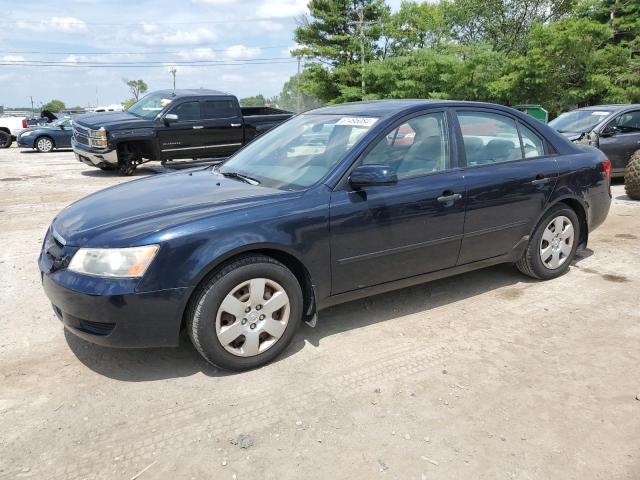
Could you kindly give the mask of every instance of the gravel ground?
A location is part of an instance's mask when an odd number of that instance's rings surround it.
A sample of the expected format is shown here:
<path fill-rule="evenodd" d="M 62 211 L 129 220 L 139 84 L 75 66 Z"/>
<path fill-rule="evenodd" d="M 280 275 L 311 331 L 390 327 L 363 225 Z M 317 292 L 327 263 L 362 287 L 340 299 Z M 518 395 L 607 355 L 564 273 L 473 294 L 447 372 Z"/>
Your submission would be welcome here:
<path fill-rule="evenodd" d="M 548 282 L 532 281 L 505 265 L 346 304 L 321 312 L 317 328 L 303 327 L 284 356 L 265 368 L 237 375 L 219 371 L 203 362 L 185 337 L 178 349 L 112 350 L 90 345 L 64 332 L 41 289 L 36 261 L 44 232 L 52 218 L 65 205 L 99 189 L 128 180 L 75 162 L 71 151 L 42 154 L 0 149 L 0 312 L 0 478 L 75 479 L 205 479 L 393 478 L 398 479 L 640 479 L 640 396 L 640 202 L 629 201 L 619 183 L 613 187 L 614 202 L 606 224 L 591 235 L 590 245 L 564 277 Z M 142 168 L 135 176 L 156 174 L 163 169 Z"/>

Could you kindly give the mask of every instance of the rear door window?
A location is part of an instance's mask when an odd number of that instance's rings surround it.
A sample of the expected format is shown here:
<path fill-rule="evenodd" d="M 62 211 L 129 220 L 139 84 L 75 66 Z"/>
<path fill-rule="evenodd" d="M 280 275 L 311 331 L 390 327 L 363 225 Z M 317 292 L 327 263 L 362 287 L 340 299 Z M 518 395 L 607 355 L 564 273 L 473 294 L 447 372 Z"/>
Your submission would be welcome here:
<path fill-rule="evenodd" d="M 544 143 L 542 139 L 530 129 L 521 123 L 519 123 L 519 126 L 525 158 L 539 157 L 545 155 Z"/>
<path fill-rule="evenodd" d="M 229 118 L 238 116 L 238 112 L 235 103 L 231 100 L 208 100 L 201 103 L 201 119 L 212 119 Z"/>
<path fill-rule="evenodd" d="M 499 114 L 480 112 L 463 111 L 456 113 L 462 132 L 465 153 L 468 166 L 475 166 L 513 161 L 522 159 L 523 155 L 517 126 L 515 121 L 508 117 Z"/>

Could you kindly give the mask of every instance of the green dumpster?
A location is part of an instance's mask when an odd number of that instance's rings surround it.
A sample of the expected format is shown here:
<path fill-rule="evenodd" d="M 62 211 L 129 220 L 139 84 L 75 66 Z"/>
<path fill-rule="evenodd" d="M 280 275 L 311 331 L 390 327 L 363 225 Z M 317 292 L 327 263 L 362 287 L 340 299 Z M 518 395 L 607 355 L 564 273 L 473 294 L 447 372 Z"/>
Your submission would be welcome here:
<path fill-rule="evenodd" d="M 524 105 L 517 105 L 513 107 L 518 110 L 531 116 L 544 123 L 548 123 L 548 111 L 540 105 L 530 104 Z"/>

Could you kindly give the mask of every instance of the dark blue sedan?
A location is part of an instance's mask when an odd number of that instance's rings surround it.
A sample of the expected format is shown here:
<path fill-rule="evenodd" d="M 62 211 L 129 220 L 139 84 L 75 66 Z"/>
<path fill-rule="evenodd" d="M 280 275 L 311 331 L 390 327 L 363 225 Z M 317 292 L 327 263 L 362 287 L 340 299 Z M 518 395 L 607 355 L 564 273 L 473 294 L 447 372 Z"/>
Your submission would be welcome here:
<path fill-rule="evenodd" d="M 48 124 L 25 129 L 21 132 L 17 138 L 18 147 L 35 149 L 42 153 L 46 153 L 55 149 L 71 147 L 71 138 L 73 133 L 71 117 L 64 117 Z"/>
<path fill-rule="evenodd" d="M 44 289 L 67 330 L 100 345 L 127 347 L 176 346 L 181 329 L 186 329 L 198 351 L 210 362 L 237 371 L 268 363 L 284 350 L 302 321 L 315 324 L 316 312 L 330 305 L 500 263 L 513 263 L 525 274 L 544 281 L 566 273 L 577 249 L 586 246 L 589 233 L 606 219 L 610 204 L 610 162 L 596 148 L 574 145 L 552 129 L 513 109 L 484 103 L 401 100 L 345 104 L 318 109 L 295 117 L 259 138 L 219 166 L 193 169 L 123 184 L 98 192 L 67 207 L 56 217 L 46 235 L 39 261 Z"/>

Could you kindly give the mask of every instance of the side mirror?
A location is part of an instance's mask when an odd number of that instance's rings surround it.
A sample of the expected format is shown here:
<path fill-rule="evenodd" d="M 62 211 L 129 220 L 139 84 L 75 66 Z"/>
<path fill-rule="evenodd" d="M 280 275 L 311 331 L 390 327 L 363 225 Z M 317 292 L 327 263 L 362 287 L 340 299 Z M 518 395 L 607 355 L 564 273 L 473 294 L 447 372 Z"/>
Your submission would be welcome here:
<path fill-rule="evenodd" d="M 163 118 L 164 123 L 166 126 L 170 126 L 170 124 L 178 120 L 178 115 L 168 113 L 170 114 L 166 114 Z"/>
<path fill-rule="evenodd" d="M 361 165 L 353 170 L 349 177 L 349 182 L 352 187 L 356 189 L 373 186 L 386 186 L 395 185 L 397 182 L 397 174 L 389 166 L 381 165 Z"/>
<path fill-rule="evenodd" d="M 616 126 L 610 125 L 609 125 L 603 129 L 600 133 L 601 138 L 602 137 L 611 137 L 615 135 L 619 130 Z"/>
<path fill-rule="evenodd" d="M 59 128 L 62 130 L 66 129 L 65 128 L 65 127 L 62 123 L 60 126 L 59 124 Z"/>

